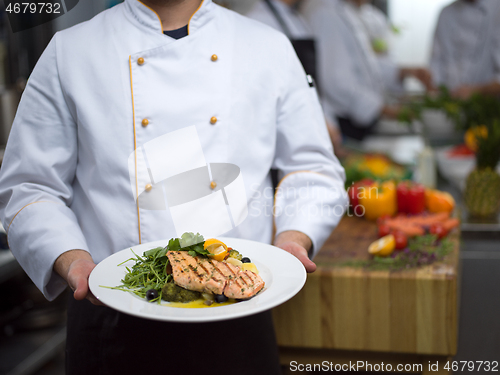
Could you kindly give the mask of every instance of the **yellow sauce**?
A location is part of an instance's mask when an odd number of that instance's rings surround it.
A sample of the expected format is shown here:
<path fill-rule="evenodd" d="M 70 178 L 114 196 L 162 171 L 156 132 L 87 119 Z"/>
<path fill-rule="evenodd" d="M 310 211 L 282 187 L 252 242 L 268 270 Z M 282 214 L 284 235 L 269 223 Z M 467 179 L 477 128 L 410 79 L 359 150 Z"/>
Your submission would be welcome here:
<path fill-rule="evenodd" d="M 209 306 L 205 304 L 203 299 L 199 299 L 194 301 L 184 303 L 180 302 L 170 302 L 166 305 L 170 307 L 185 308 L 208 308 L 224 306 L 236 303 L 237 302 L 233 300 L 226 301 L 228 302 L 218 303 L 214 302 Z"/>

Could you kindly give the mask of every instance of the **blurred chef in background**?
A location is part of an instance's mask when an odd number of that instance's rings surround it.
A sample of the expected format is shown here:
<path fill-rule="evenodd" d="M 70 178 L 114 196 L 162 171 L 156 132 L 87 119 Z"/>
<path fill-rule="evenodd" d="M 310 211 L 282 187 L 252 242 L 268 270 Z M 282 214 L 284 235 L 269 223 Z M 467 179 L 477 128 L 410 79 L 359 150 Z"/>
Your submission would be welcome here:
<path fill-rule="evenodd" d="M 435 84 L 447 86 L 457 96 L 465 99 L 475 93 L 500 95 L 500 0 L 457 0 L 443 9 L 440 15 L 436 29 L 431 61 L 431 68 Z"/>
<path fill-rule="evenodd" d="M 284 33 L 290 40 L 307 74 L 317 81 L 318 77 L 317 49 L 315 40 L 311 29 L 302 15 L 298 12 L 297 7 L 300 0 L 261 0 L 254 4 L 254 5 L 246 15 L 271 27 Z M 339 156 L 343 155 L 341 133 L 335 118 L 333 108 L 329 107 L 329 103 L 321 99 L 327 127 L 335 152 Z"/>
<path fill-rule="evenodd" d="M 373 50 L 380 55 L 388 55 L 390 40 L 394 32 L 394 30 L 388 18 L 380 9 L 375 6 L 368 0 L 359 0 L 354 3 L 357 5 L 357 11 L 361 21 L 369 37 Z"/>
<path fill-rule="evenodd" d="M 317 42 L 318 52 L 318 67 L 319 87 L 324 98 L 334 110 L 343 135 L 361 141 L 373 128 L 381 117 L 397 118 L 400 106 L 386 104 L 386 98 L 389 93 L 403 94 L 402 82 L 406 77 L 413 76 L 421 81 L 427 90 L 433 86 L 429 70 L 418 68 L 400 68 L 389 58 L 380 58 L 373 49 L 369 34 L 360 15 L 360 10 L 365 1 L 355 0 L 304 0 L 301 11 L 313 32 Z"/>

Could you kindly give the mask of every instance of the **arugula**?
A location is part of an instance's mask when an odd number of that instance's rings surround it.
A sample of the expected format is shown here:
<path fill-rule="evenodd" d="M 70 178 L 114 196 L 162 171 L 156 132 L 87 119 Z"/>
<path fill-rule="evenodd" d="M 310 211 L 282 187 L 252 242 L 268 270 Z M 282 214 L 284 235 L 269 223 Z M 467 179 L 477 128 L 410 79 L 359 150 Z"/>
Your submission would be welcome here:
<path fill-rule="evenodd" d="M 155 289 L 158 293 L 158 297 L 150 301 L 160 303 L 164 285 L 172 279 L 172 275 L 167 273 L 167 267 L 169 261 L 166 255 L 167 251 L 187 251 L 189 255 L 194 256 L 200 255 L 205 257 L 210 253 L 203 248 L 204 238 L 199 233 L 195 234 L 190 232 L 182 234 L 181 238 L 174 238 L 170 239 L 166 247 L 158 247 L 145 251 L 142 256 L 138 255 L 132 250 L 135 256 L 126 260 L 118 265 L 119 266 L 130 261 L 136 261 L 132 267 L 126 267 L 127 272 L 122 280 L 122 284 L 116 287 L 103 287 L 131 292 L 145 299 L 148 290 Z"/>
<path fill-rule="evenodd" d="M 204 239 L 203 236 L 198 233 L 196 234 L 189 232 L 182 234 L 181 238 L 174 238 L 170 240 L 167 247 L 169 251 L 188 251 L 188 255 L 195 256 L 199 255 L 204 256 L 208 256 L 209 252 L 203 248 Z"/>

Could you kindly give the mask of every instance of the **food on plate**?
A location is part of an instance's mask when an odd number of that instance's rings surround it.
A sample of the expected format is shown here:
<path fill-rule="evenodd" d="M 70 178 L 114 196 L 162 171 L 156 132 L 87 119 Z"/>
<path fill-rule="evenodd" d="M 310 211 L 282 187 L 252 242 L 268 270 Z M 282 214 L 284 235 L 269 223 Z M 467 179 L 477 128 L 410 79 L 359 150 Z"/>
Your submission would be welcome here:
<path fill-rule="evenodd" d="M 369 245 L 368 252 L 373 255 L 384 257 L 391 255 L 395 251 L 396 245 L 395 236 L 391 234 L 383 237 L 375 241 Z"/>
<path fill-rule="evenodd" d="M 188 254 L 184 251 L 168 251 L 166 254 L 172 266 L 172 273 L 174 282 L 179 286 L 188 290 L 217 295 L 224 294 L 227 298 L 242 299 L 248 299 L 256 295 L 264 286 L 264 282 L 261 277 L 250 270 L 245 270 L 226 262 L 224 262 L 198 256 L 194 257 Z"/>
<path fill-rule="evenodd" d="M 162 289 L 162 299 L 169 302 L 178 302 L 185 303 L 197 300 L 202 297 L 200 292 L 185 289 L 172 282 L 167 282 Z"/>
<path fill-rule="evenodd" d="M 220 241 L 212 238 L 207 240 L 204 243 L 204 249 L 208 251 L 209 252 L 208 256 L 213 259 L 220 261 L 224 260 L 226 256 L 228 253 L 228 249 L 226 245 Z"/>
<path fill-rule="evenodd" d="M 224 303 L 233 303 L 237 301 L 250 299 L 263 290 L 265 283 L 258 273 L 257 267 L 248 257 L 244 257 L 236 250 L 228 247 L 222 241 L 212 238 L 205 241 L 200 234 L 186 233 L 179 238 L 172 238 L 166 247 L 160 247 L 148 250 L 141 256 L 134 253 L 136 257 L 127 260 L 120 265 L 132 260 L 136 263 L 128 269 L 121 286 L 111 288 L 131 292 L 151 302 L 160 303 L 162 299 L 175 304 L 186 304 L 186 307 L 205 307 Z M 204 305 L 194 306 L 187 306 L 190 301 L 204 300 Z"/>
<path fill-rule="evenodd" d="M 421 184 L 416 183 L 406 180 L 408 181 L 402 181 L 398 183 L 396 191 L 398 212 L 402 213 L 413 214 L 419 214 L 425 211 L 426 206 L 426 202 L 425 187 Z"/>
<path fill-rule="evenodd" d="M 427 189 L 425 193 L 426 201 L 426 207 L 428 211 L 432 213 L 449 212 L 453 211 L 455 206 L 455 202 L 454 198 L 450 194 L 446 192 L 433 189 Z"/>

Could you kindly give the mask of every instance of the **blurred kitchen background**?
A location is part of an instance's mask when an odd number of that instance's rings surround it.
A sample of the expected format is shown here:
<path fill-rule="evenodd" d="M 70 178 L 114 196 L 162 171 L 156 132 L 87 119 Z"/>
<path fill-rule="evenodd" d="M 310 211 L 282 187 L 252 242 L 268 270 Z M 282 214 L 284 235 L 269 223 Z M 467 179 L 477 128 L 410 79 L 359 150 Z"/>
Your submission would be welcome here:
<path fill-rule="evenodd" d="M 43 374 L 64 375 L 65 301 L 67 294 L 49 304 L 22 271 L 9 251 L 5 231 L 1 232 L 0 248 L 0 374 Z M 459 342 L 456 360 L 500 360 L 500 227 L 497 219 L 487 223 L 473 223 L 464 218 L 462 225 L 461 255 L 462 273 L 460 296 Z M 0 4 L 0 160 L 2 155 L 19 100 L 29 75 L 37 60 L 54 33 L 88 19 L 119 2 L 108 0 L 81 0 L 74 9 L 52 22 L 15 34 L 11 32 L 3 4 Z M 375 0 L 374 4 L 386 14 L 397 31 L 389 41 L 391 58 L 402 65 L 426 66 L 429 61 L 433 37 L 439 12 L 453 0 Z M 443 150 L 456 145 L 463 136 L 443 114 L 436 111 L 429 114 L 427 124 L 427 142 L 432 148 L 439 187 L 450 192 L 461 206 L 464 180 L 474 164 L 473 159 L 447 160 Z M 379 121 L 374 133 L 360 142 L 353 142 L 349 147 L 365 152 L 380 152 L 386 154 L 395 162 L 412 169 L 417 169 L 419 158 L 426 145 L 422 132 L 423 124 L 404 125 L 395 120 Z M 248 12 L 256 0 L 220 0 L 215 2 L 241 13 Z M 416 79 L 407 79 L 404 84 L 407 95 L 420 95 L 425 90 Z"/>

